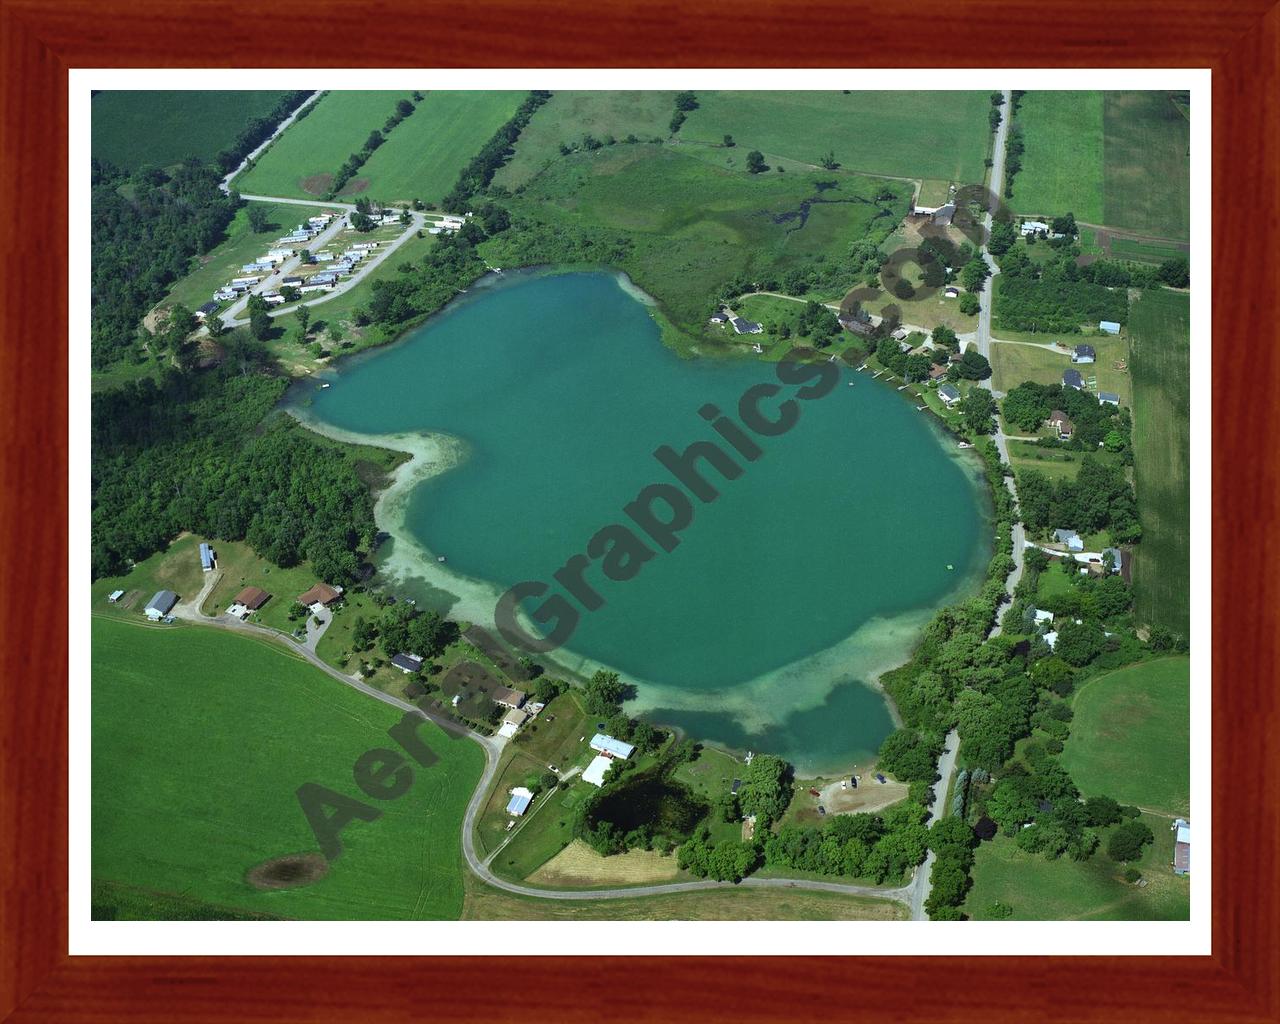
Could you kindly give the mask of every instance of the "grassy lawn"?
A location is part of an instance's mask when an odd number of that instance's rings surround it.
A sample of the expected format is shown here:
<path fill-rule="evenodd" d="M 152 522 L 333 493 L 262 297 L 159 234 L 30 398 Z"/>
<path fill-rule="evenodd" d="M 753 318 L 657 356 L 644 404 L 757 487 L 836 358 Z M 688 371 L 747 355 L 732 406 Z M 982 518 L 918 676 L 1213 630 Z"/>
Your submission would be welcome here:
<path fill-rule="evenodd" d="M 1135 549 L 1134 570 L 1135 609 L 1138 622 L 1163 625 L 1186 637 L 1190 632 L 1190 482 L 1189 459 L 1190 411 L 1189 295 L 1159 290 L 1145 294 L 1132 308 L 1130 322 L 1134 400 L 1135 491 L 1144 533 L 1142 543 Z"/>
<path fill-rule="evenodd" d="M 602 230 L 629 238 L 632 244 L 619 266 L 654 297 L 677 329 L 713 348 L 724 344 L 724 335 L 705 324 L 722 283 L 744 273 L 778 275 L 823 251 L 833 255 L 847 253 L 849 243 L 875 230 L 889 230 L 904 214 L 910 187 L 907 183 L 885 183 L 839 172 L 752 175 L 744 171 L 723 169 L 669 147 L 621 144 L 561 159 L 531 183 L 520 198 L 512 202 L 513 213 L 545 222 L 548 228 Z M 803 202 L 816 200 L 846 207 L 838 214 L 839 232 L 818 217 L 812 231 L 799 215 Z M 491 262 L 509 266 L 506 236 L 498 236 L 484 247 Z M 878 204 L 873 197 L 889 186 L 898 198 Z M 819 191 L 817 181 L 835 181 L 835 187 Z"/>
<path fill-rule="evenodd" d="M 354 796 L 351 764 L 369 748 L 390 745 L 385 731 L 400 719 L 399 712 L 344 687 L 275 644 L 191 625 L 165 629 L 95 617 L 93 628 L 93 876 L 96 883 L 117 883 L 162 896 L 178 895 L 222 907 L 299 919 L 455 919 L 462 912 L 463 876 L 459 839 L 462 815 L 483 763 L 483 754 L 471 741 L 450 738 L 428 722 L 418 732 L 441 759 L 436 765 L 416 770 L 411 791 L 394 802 L 375 801 L 383 815 L 373 822 L 355 822 L 342 832 L 343 852 L 322 879 L 308 886 L 264 892 L 245 882 L 245 871 L 272 857 L 316 850 L 316 841 L 294 795 L 300 784 L 314 782 Z M 198 714 L 190 694 L 199 690 Z"/>
<path fill-rule="evenodd" d="M 557 91 L 533 116 L 519 138 L 513 158 L 495 174 L 494 185 L 514 190 L 526 184 L 547 166 L 561 158 L 559 144 L 580 145 L 584 135 L 589 134 L 602 141 L 611 135 L 620 140 L 632 134 L 645 141 L 667 137 L 674 106 L 674 91 Z"/>
<path fill-rule="evenodd" d="M 414 198 L 437 204 L 453 188 L 462 169 L 502 124 L 510 118 L 528 93 L 518 91 L 429 91 L 412 114 L 394 129 L 361 169 L 358 176 L 369 181 L 365 192 L 386 202 L 411 202 Z"/>
<path fill-rule="evenodd" d="M 211 300 L 215 290 L 242 274 L 242 266 L 265 254 L 285 231 L 309 217 L 325 212 L 323 207 L 305 207 L 288 204 L 262 203 L 255 202 L 237 211 L 227 230 L 225 240 L 203 256 L 193 258 L 188 274 L 173 284 L 160 306 L 164 308 L 180 303 L 193 310 Z M 256 233 L 249 227 L 248 206 L 260 207 L 266 210 L 268 227 L 263 233 Z M 222 303 L 223 309 L 232 303 Z"/>
<path fill-rule="evenodd" d="M 400 98 L 411 99 L 411 90 L 330 92 L 316 103 L 310 114 L 290 126 L 254 164 L 234 180 L 234 188 L 245 193 L 306 199 L 322 195 L 327 191 L 331 180 L 350 154 L 360 151 L 370 132 L 381 128 Z M 367 180 L 361 172 L 346 185 L 344 195 L 362 192 Z M 416 112 L 391 132 L 402 130 Z"/>
<path fill-rule="evenodd" d="M 1084 453 L 1052 448 L 1041 448 L 1033 442 L 1010 440 L 1008 444 L 1011 464 L 1015 471 L 1022 472 L 1032 468 L 1053 480 L 1075 478 Z M 1098 450 L 1090 453 L 1097 462 L 1113 466 L 1121 464 L 1118 454 Z"/>
<path fill-rule="evenodd" d="M 251 613 L 249 621 L 288 633 L 300 627 L 303 620 L 289 621 L 288 613 L 297 596 L 316 583 L 318 579 L 308 563 L 288 568 L 282 568 L 256 555 L 248 545 L 242 542 L 214 542 L 221 578 L 207 597 L 201 609 L 207 615 L 223 613 L 236 595 L 246 586 L 257 586 L 273 596 L 258 612 Z"/>
<path fill-rule="evenodd" d="M 713 809 L 707 820 L 714 841 L 741 838 L 741 822 L 724 822 L 714 809 L 716 800 L 731 790 L 733 778 L 742 778 L 745 765 L 737 759 L 725 752 L 712 747 L 704 746 L 695 761 L 681 764 L 673 774 L 673 778 L 684 785 L 707 802 Z"/>
<path fill-rule="evenodd" d="M 1062 571 L 1061 566 L 1052 564 L 1039 574 L 1037 581 L 1037 601 L 1039 602 L 1051 597 L 1068 593 L 1072 587 L 1072 576 Z"/>
<path fill-rule="evenodd" d="M 474 878 L 467 877 L 463 920 L 732 920 L 801 920 L 806 921 L 863 920 L 894 921 L 906 919 L 905 907 L 891 901 L 829 893 L 798 890 L 727 887 L 710 890 L 621 899 L 564 901 L 517 896 L 488 887 Z"/>
<path fill-rule="evenodd" d="M 681 144 L 721 145 L 725 133 L 732 134 L 738 151 L 761 150 L 768 160 L 780 156 L 816 166 L 829 150 L 845 169 L 869 174 L 928 179 L 965 184 L 983 182 L 988 130 L 989 94 L 980 92 L 772 91 L 698 91 L 698 108 L 690 112 L 677 137 Z"/>
<path fill-rule="evenodd" d="M 1125 882 L 1122 876 L 1126 866 L 1107 858 L 1105 831 L 1098 851 L 1086 862 L 1073 862 L 1067 856 L 1051 862 L 1041 854 L 1029 854 L 1019 849 L 1012 837 L 1002 835 L 979 845 L 972 873 L 973 885 L 962 909 L 975 920 L 990 920 L 989 907 L 998 901 L 1011 907 L 1014 920 L 1189 920 L 1190 907 L 1190 881 L 1172 874 L 1173 837 L 1169 818 L 1145 814 L 1141 817 L 1155 835 L 1155 842 L 1146 847 L 1142 859 L 1134 864 L 1149 884 L 1144 888 Z"/>
<path fill-rule="evenodd" d="M 1021 383 L 1028 381 L 1044 384 L 1061 384 L 1063 371 L 1073 368 L 1079 370 L 1087 385 L 1092 378 L 1097 384 L 1087 389 L 1109 391 L 1119 395 L 1122 406 L 1132 406 L 1132 378 L 1128 371 L 1117 368 L 1117 364 L 1126 361 L 1129 356 L 1128 340 L 1124 336 L 1036 335 L 1046 344 L 1062 343 L 1070 346 L 1086 343 L 1094 347 L 1098 357 L 1093 364 L 1073 364 L 1067 350 L 1053 351 L 1029 344 L 1000 340 L 992 343 L 993 386 L 997 390 L 1007 392 Z"/>
<path fill-rule="evenodd" d="M 1110 795 L 1117 800 L 1170 815 L 1190 813 L 1189 691 L 1190 687 L 1190 662 L 1184 655 L 1145 662 L 1092 678 L 1079 689 L 1073 699 L 1075 718 L 1061 759 L 1084 795 Z"/>
<path fill-rule="evenodd" d="M 143 620 L 143 609 L 154 593 L 162 589 L 172 590 L 183 602 L 197 596 L 205 580 L 199 556 L 199 543 L 205 538 L 183 533 L 166 548 L 135 565 L 125 576 L 100 578 L 91 585 L 92 611 L 115 617 Z M 106 597 L 117 589 L 127 592 L 118 604 L 109 604 Z"/>
<path fill-rule="evenodd" d="M 1189 238 L 1189 169 L 1190 123 L 1166 92 L 1157 91 L 1107 92 L 1104 97 L 1104 224 L 1162 238 L 1181 240 Z"/>
<path fill-rule="evenodd" d="M 128 170 L 146 166 L 163 167 L 179 163 L 190 155 L 209 161 L 232 144 L 251 119 L 268 115 L 287 93 L 283 91 L 200 91 L 112 91 L 101 92 L 91 100 L 92 155 Z"/>
<path fill-rule="evenodd" d="M 1104 187 L 1103 162 L 1104 136 L 1103 93 L 1096 91 L 1029 91 L 1023 96 L 1015 122 L 1022 129 L 1025 148 L 1021 169 L 1014 178 L 1013 197 L 1006 202 L 1019 214 L 1060 215 L 1071 211 L 1078 220 L 1094 224 L 1104 223 L 1103 191 Z"/>

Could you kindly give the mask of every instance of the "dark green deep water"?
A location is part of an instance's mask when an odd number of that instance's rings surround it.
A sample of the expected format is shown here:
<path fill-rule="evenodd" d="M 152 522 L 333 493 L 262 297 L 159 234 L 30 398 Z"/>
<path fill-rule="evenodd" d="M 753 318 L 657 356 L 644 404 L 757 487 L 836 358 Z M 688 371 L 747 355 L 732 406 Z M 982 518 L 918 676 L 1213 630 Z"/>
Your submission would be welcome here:
<path fill-rule="evenodd" d="M 973 582 L 991 553 L 982 484 L 924 412 L 866 374 L 845 369 L 831 394 L 802 403 L 799 423 L 782 437 L 755 437 L 764 454 L 732 482 L 705 471 L 721 496 L 709 505 L 694 499 L 695 516 L 671 554 L 658 550 L 633 580 L 609 582 L 595 565 L 587 572 L 606 604 L 583 615 L 565 651 L 615 668 L 640 687 L 635 708 L 658 722 L 685 726 L 695 737 L 782 755 L 808 771 L 849 765 L 865 758 L 893 727 L 884 698 L 864 683 L 871 675 L 904 661 L 930 613 Z M 505 588 L 520 580 L 554 581 L 551 574 L 607 523 L 631 524 L 621 510 L 646 484 L 674 479 L 651 453 L 662 443 L 681 451 L 694 440 L 719 438 L 697 412 L 708 401 L 732 414 L 747 387 L 777 380 L 773 366 L 752 361 L 682 360 L 663 345 L 647 308 L 607 273 L 576 273 L 553 276 L 508 275 L 494 286 L 478 288 L 395 346 L 350 361 L 332 377 L 333 388 L 310 392 L 309 418 L 357 433 L 443 432 L 465 443 L 466 461 L 415 490 L 402 527 L 431 552 L 447 554 L 447 570 Z M 776 402 L 796 389 L 786 384 Z"/>

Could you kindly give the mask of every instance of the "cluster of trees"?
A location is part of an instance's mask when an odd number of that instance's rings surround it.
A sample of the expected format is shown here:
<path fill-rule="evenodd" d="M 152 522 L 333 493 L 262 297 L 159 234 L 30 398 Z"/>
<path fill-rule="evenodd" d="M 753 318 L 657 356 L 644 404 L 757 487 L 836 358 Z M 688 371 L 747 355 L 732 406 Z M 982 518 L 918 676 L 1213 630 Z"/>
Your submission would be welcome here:
<path fill-rule="evenodd" d="M 374 323 L 386 328 L 394 329 L 432 313 L 443 307 L 462 289 L 484 273 L 485 264 L 469 239 L 478 231 L 483 238 L 483 229 L 470 221 L 463 230 L 454 235 L 442 236 L 422 260 L 394 278 L 383 278 L 372 282 L 369 305 L 356 313 L 356 322 L 361 325 Z"/>
<path fill-rule="evenodd" d="M 900 881 L 925 858 L 929 832 L 924 823 L 928 811 L 920 804 L 909 799 L 878 814 L 835 815 L 820 827 L 785 824 L 775 833 L 761 833 L 757 823 L 756 835 L 763 835 L 764 863 L 770 867 L 866 879 L 876 884 Z"/>
<path fill-rule="evenodd" d="M 377 630 L 383 652 L 390 658 L 401 652 L 414 654 L 426 660 L 439 656 L 447 646 L 459 637 L 457 624 L 443 618 L 435 611 L 419 609 L 415 604 L 400 602 L 386 607 L 379 618 Z"/>
<path fill-rule="evenodd" d="M 991 131 L 994 133 L 1002 122 L 1002 114 L 1001 109 L 1004 103 L 1004 97 L 1002 92 L 993 92 L 990 97 L 991 105 L 989 112 L 989 123 Z"/>
<path fill-rule="evenodd" d="M 961 412 L 966 427 L 975 434 L 991 434 L 994 429 L 994 416 L 996 412 L 996 403 L 989 390 L 981 387 L 972 387 L 961 403 Z"/>
<path fill-rule="evenodd" d="M 829 347 L 842 331 L 836 314 L 818 301 L 807 301 L 798 316 L 794 333 L 799 337 L 809 339 L 812 346 L 818 349 Z M 789 323 L 784 320 L 777 326 L 777 334 L 783 338 L 790 338 L 793 332 Z"/>
<path fill-rule="evenodd" d="M 164 297 L 170 284 L 187 273 L 191 257 L 207 252 L 224 238 L 225 230 L 241 201 L 222 193 L 218 187 L 221 177 L 216 168 L 190 158 L 170 174 L 156 169 L 142 169 L 129 174 L 106 162 L 94 159 L 91 166 L 91 355 L 94 368 L 103 368 L 135 349 L 143 316 Z M 148 341 L 154 352 L 167 341 L 162 337 Z"/>
<path fill-rule="evenodd" d="M 959 907 L 963 902 L 971 885 L 970 871 L 972 867 L 977 839 L 972 829 L 965 823 L 963 815 L 941 818 L 928 831 L 928 846 L 936 854 L 930 877 L 931 891 L 924 907 L 931 920 L 958 920 L 962 917 Z"/>
<path fill-rule="evenodd" d="M 685 91 L 677 94 L 674 101 L 675 107 L 669 128 L 671 135 L 676 134 L 686 119 L 688 112 L 698 108 L 698 103 L 694 92 Z"/>
<path fill-rule="evenodd" d="M 791 765 L 781 758 L 773 755 L 757 754 L 743 770 L 741 786 L 738 793 L 738 803 L 744 816 L 755 816 L 757 832 L 766 831 L 773 822 L 780 820 L 790 801 L 793 773 Z"/>
<path fill-rule="evenodd" d="M 584 687 L 585 704 L 587 713 L 605 719 L 605 731 L 616 738 L 632 743 L 643 753 L 650 753 L 658 750 L 666 739 L 666 733 L 643 721 L 630 718 L 622 711 L 622 703 L 634 695 L 634 687 L 621 681 L 616 672 L 597 670 Z"/>
<path fill-rule="evenodd" d="M 1034 431 L 1042 427 L 1053 410 L 1061 410 L 1070 417 L 1074 426 L 1072 437 L 1064 442 L 1053 439 L 1049 446 L 1079 451 L 1096 451 L 1099 445 L 1105 445 L 1108 450 L 1120 452 L 1130 451 L 1131 418 L 1129 410 L 1102 403 L 1091 393 L 1058 384 L 1047 385 L 1031 382 L 1024 382 L 1011 389 L 1002 401 L 1002 411 L 1007 422 L 1021 430 Z M 1131 456 L 1123 461 L 1131 461 Z"/>
<path fill-rule="evenodd" d="M 756 843 L 732 839 L 725 839 L 713 844 L 710 835 L 709 827 L 704 823 L 678 849 L 678 862 L 680 867 L 699 877 L 708 877 L 721 881 L 738 882 L 761 865 L 761 852 Z"/>
<path fill-rule="evenodd" d="M 403 98 L 398 100 L 392 114 L 387 118 L 382 130 L 375 129 L 371 131 L 360 151 L 350 155 L 335 175 L 329 187 L 327 198 L 331 199 L 338 195 L 345 186 L 355 175 L 377 148 L 381 146 L 385 140 L 385 136 L 416 109 L 413 103 Z"/>
<path fill-rule="evenodd" d="M 514 145 L 536 110 L 552 96 L 551 92 L 536 90 L 530 93 L 510 119 L 502 125 L 460 173 L 458 181 L 442 202 L 443 210 L 453 213 L 462 213 L 475 196 L 487 188 L 496 172 L 512 154 Z"/>
<path fill-rule="evenodd" d="M 1010 199 L 1014 194 L 1013 185 L 1015 177 L 1021 168 L 1025 146 L 1021 126 L 1014 121 L 1024 95 L 1025 90 L 1012 90 L 1009 114 L 1011 122 L 1006 144 L 1004 196 Z"/>
<path fill-rule="evenodd" d="M 485 248 L 493 261 L 499 265 L 594 264 L 624 265 L 635 252 L 635 241 L 626 234 L 604 228 L 571 223 L 552 223 L 517 213 L 510 221 L 510 230 L 502 233 Z"/>
<path fill-rule="evenodd" d="M 361 551 L 369 551 L 376 533 L 370 496 L 351 459 L 321 442 L 283 414 L 263 422 L 287 386 L 285 380 L 246 371 L 227 359 L 217 370 L 185 374 L 170 369 L 158 381 L 146 378 L 94 396 L 92 410 L 92 570 L 95 578 L 125 572 L 130 564 L 164 548 L 183 529 L 222 540 L 245 540 L 262 556 L 285 568 L 310 559 L 319 577 L 346 586 L 358 577 Z"/>
<path fill-rule="evenodd" d="M 1079 333 L 1082 324 L 1108 320 L 1124 324 L 1128 315 L 1128 296 L 1123 288 L 1115 290 L 1087 279 L 1088 268 L 1078 268 L 1073 259 L 1038 265 L 1027 257 L 1024 248 L 1012 248 L 1000 259 L 1001 279 L 993 310 L 999 327 L 1009 330 L 1036 332 Z"/>
<path fill-rule="evenodd" d="M 280 123 L 304 102 L 311 93 L 304 91 L 288 92 L 267 115 L 250 120 L 238 135 L 232 145 L 217 154 L 214 161 L 224 176 L 234 170 L 249 154 L 270 137 Z M 309 115 L 314 105 L 300 112 L 296 120 L 300 120 Z"/>
<path fill-rule="evenodd" d="M 1104 464 L 1089 454 L 1082 458 L 1076 478 L 1052 481 L 1037 471 L 1029 470 L 1019 475 L 1019 504 L 1025 526 L 1034 533 L 1059 528 L 1070 528 L 1082 533 L 1094 533 L 1107 529 L 1114 544 L 1129 544 L 1139 540 L 1142 533 L 1132 488 L 1122 467 Z"/>

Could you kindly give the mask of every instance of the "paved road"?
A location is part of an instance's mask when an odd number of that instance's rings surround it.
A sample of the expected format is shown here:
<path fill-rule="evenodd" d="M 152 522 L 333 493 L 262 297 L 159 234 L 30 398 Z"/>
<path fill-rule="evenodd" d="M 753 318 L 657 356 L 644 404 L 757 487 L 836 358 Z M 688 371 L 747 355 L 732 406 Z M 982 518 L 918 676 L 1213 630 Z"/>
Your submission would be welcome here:
<path fill-rule="evenodd" d="M 288 127 L 295 121 L 302 111 L 312 105 L 318 98 L 320 94 L 317 90 L 303 101 L 295 111 L 282 121 L 268 138 L 242 160 L 240 164 L 223 178 L 219 186 L 223 192 L 230 193 L 230 181 L 245 168 L 249 162 L 255 159 Z"/>
<path fill-rule="evenodd" d="M 934 786 L 933 800 L 929 809 L 931 820 L 936 822 L 944 815 L 946 808 L 944 804 L 954 772 L 959 745 L 958 732 L 953 728 L 944 739 L 944 748 L 940 756 L 937 769 L 940 779 Z M 931 871 L 936 858 L 933 851 L 929 850 L 923 863 L 916 870 L 912 883 L 908 886 L 910 915 L 911 920 L 927 920 L 924 904 L 931 890 Z"/>

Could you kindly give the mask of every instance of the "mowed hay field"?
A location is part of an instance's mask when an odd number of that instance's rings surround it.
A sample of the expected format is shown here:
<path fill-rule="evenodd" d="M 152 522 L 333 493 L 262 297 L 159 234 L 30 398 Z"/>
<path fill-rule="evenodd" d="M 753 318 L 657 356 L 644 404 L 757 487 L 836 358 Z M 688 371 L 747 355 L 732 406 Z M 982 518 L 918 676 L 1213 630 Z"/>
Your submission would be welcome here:
<path fill-rule="evenodd" d="M 211 628 L 192 626 L 154 627 L 95 616 L 92 629 L 93 700 L 92 867 L 95 883 L 112 883 L 162 895 L 176 894 L 214 906 L 297 919 L 455 919 L 461 913 L 463 892 L 460 828 L 465 806 L 482 770 L 483 756 L 477 745 L 423 722 L 418 733 L 441 759 L 430 768 L 416 768 L 410 792 L 392 802 L 365 799 L 352 780 L 352 763 L 370 748 L 397 746 L 385 733 L 401 713 L 346 687 L 273 644 Z M 295 796 L 296 788 L 311 781 L 378 806 L 384 814 L 373 822 L 355 821 L 342 832 L 343 852 L 320 881 L 293 889 L 259 890 L 245 881 L 246 871 L 271 858 L 316 851 L 318 846 Z"/>
<path fill-rule="evenodd" d="M 328 181 L 320 176 L 335 174 L 350 155 L 361 150 L 371 131 L 380 130 L 400 99 L 411 99 L 411 90 L 392 91 L 335 91 L 323 96 L 306 117 L 289 126 L 253 166 L 234 180 L 234 187 L 242 193 L 297 198 L 314 198 L 328 191 Z M 354 194 L 365 177 L 362 170 L 347 184 L 347 191 Z M 392 132 L 402 129 L 419 112 L 415 112 Z"/>
<path fill-rule="evenodd" d="M 414 112 L 388 134 L 386 142 L 376 150 L 356 176 L 368 181 L 364 193 L 390 203 L 408 203 L 415 199 L 437 203 L 453 188 L 462 169 L 493 135 L 514 113 L 527 94 L 519 91 L 479 91 L 453 92 L 434 91 L 426 93 Z"/>
<path fill-rule="evenodd" d="M 739 151 L 760 150 L 768 157 L 783 157 L 817 166 L 829 150 L 844 169 L 870 174 L 941 180 L 965 184 L 982 183 L 990 129 L 987 120 L 991 94 L 978 92 L 775 91 L 699 91 L 698 108 L 690 112 L 676 139 L 681 143 L 722 144 L 724 134 L 731 134 Z"/>
<path fill-rule="evenodd" d="M 1190 811 L 1190 663 L 1188 657 L 1180 656 L 1145 662 L 1089 679 L 1074 696 L 1072 730 L 1061 757 L 1084 796 L 1109 795 L 1120 802 L 1170 815 L 1187 815 Z"/>
<path fill-rule="evenodd" d="M 1190 145 L 1190 121 L 1165 92 L 1109 92 L 1104 95 L 1104 224 L 1167 239 L 1185 240 L 1189 237 L 1190 209 L 1189 153 Z"/>
<path fill-rule="evenodd" d="M 287 93 L 283 91 L 155 91 L 101 91 L 91 102 L 91 155 L 126 169 L 177 164 L 191 155 L 208 161 L 232 144 L 251 119 L 267 115 Z"/>
<path fill-rule="evenodd" d="M 609 134 L 620 140 L 632 134 L 647 142 L 657 137 L 666 139 L 674 106 L 675 91 L 558 91 L 536 111 L 520 136 L 513 155 L 494 177 L 494 185 L 513 190 L 525 184 L 548 165 L 562 158 L 558 147 L 562 143 L 571 146 L 580 145 L 586 134 L 603 141 Z"/>
<path fill-rule="evenodd" d="M 567 847 L 536 870 L 528 879 L 532 884 L 552 887 L 581 888 L 597 886 L 620 886 L 659 883 L 676 879 L 681 874 L 675 855 L 636 849 L 625 853 L 606 857 L 598 853 L 580 840 L 574 840 Z"/>
<path fill-rule="evenodd" d="M 1072 212 L 1079 221 L 1175 241 L 1186 240 L 1189 229 L 1189 121 L 1167 92 L 1032 91 L 1024 94 L 1015 123 L 1022 129 L 1025 146 L 1022 169 L 1015 177 L 1011 208 L 1021 214 L 1056 215 Z"/>
<path fill-rule="evenodd" d="M 1029 91 L 1022 98 L 1014 123 L 1021 128 L 1025 148 L 1020 171 L 1014 176 L 1013 197 L 1005 201 L 1019 214 L 1061 215 L 1072 211 L 1077 220 L 1095 224 L 1103 224 L 1103 93 L 1096 91 Z"/>
<path fill-rule="evenodd" d="M 1130 334 L 1134 405 L 1135 490 L 1143 532 L 1142 542 L 1134 548 L 1135 611 L 1139 623 L 1162 625 L 1190 639 L 1190 406 L 1189 295 L 1182 293 L 1150 289 L 1132 307 L 1127 328 Z"/>
<path fill-rule="evenodd" d="M 893 901 L 816 891 L 726 885 L 719 888 L 637 897 L 591 900 L 557 900 L 517 896 L 489 887 L 469 875 L 466 882 L 467 893 L 462 918 L 466 920 L 637 920 L 724 920 L 728 921 L 773 920 L 823 921 L 849 920 L 904 921 L 906 908 Z"/>

